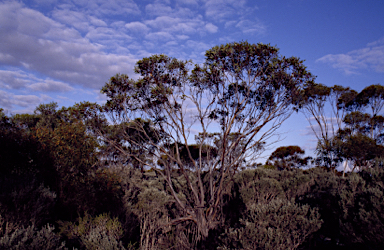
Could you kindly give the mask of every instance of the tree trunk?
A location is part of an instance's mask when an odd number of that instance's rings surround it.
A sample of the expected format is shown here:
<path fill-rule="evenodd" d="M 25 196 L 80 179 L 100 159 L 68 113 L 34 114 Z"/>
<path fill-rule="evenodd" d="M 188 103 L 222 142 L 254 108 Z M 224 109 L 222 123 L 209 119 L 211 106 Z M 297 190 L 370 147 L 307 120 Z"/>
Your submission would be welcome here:
<path fill-rule="evenodd" d="M 209 231 L 210 230 L 209 225 L 210 224 L 208 221 L 204 212 L 204 208 L 197 208 L 196 213 L 196 222 L 198 230 L 198 239 L 199 241 L 201 237 L 203 239 L 208 237 Z"/>

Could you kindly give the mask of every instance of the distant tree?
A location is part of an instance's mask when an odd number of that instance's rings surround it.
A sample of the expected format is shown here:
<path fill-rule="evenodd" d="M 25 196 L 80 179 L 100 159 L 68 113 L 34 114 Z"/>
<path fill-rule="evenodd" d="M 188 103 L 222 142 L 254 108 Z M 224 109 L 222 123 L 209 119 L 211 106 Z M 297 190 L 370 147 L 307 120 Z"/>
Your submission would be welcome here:
<path fill-rule="evenodd" d="M 343 160 L 348 160 L 355 164 L 362 164 L 366 165 L 368 161 L 381 155 L 381 151 L 379 145 L 383 142 L 384 132 L 384 117 L 379 114 L 384 105 L 384 87 L 380 85 L 372 85 L 365 88 L 359 93 L 351 89 L 336 85 L 330 88 L 320 84 L 308 84 L 304 92 L 303 97 L 306 101 L 303 110 L 310 124 L 312 129 L 318 140 L 316 151 L 318 156 L 316 160 L 318 164 L 327 166 L 333 169 Z M 346 152 L 355 152 L 356 150 L 366 156 L 355 157 Z M 356 149 L 350 147 L 357 147 L 357 144 L 364 148 Z M 363 153 L 364 149 L 372 151 Z M 373 144 L 377 145 L 373 151 Z M 368 109 L 369 113 L 364 113 Z M 312 120 L 316 121 L 314 124 Z"/>
<path fill-rule="evenodd" d="M 180 216 L 170 221 L 172 225 L 185 222 L 191 222 L 196 226 L 198 238 L 206 238 L 210 230 L 218 225 L 220 218 L 221 204 L 226 181 L 241 165 L 244 159 L 251 162 L 263 149 L 264 144 L 301 103 L 301 92 L 304 85 L 313 80 L 312 76 L 306 69 L 302 61 L 294 57 L 287 58 L 280 56 L 277 49 L 269 45 L 241 42 L 218 46 L 206 51 L 206 62 L 202 65 L 195 65 L 193 69 L 190 61 L 182 61 L 162 55 L 155 55 L 137 62 L 135 70 L 141 77 L 136 81 L 125 75 L 115 75 L 102 89 L 102 93 L 106 94 L 108 99 L 105 109 L 111 116 L 111 120 L 117 124 L 136 124 L 135 129 L 148 141 L 143 144 L 134 137 L 126 136 L 127 147 L 140 147 L 143 153 L 160 165 L 150 164 L 136 156 L 136 160 L 152 167 L 162 175 L 181 212 Z M 186 189 L 175 190 L 173 170 L 178 170 L 186 184 Z M 156 133 L 152 136 L 148 135 L 144 126 L 137 118 L 149 120 Z M 186 165 L 179 147 L 187 153 L 190 163 Z M 216 148 L 217 154 L 204 153 L 208 147 Z M 216 143 L 210 133 L 217 133 L 220 143 Z M 198 137 L 193 141 L 194 130 L 199 132 Z M 207 181 L 207 185 L 203 185 L 203 172 Z M 126 149 L 117 145 L 121 151 Z M 163 171 L 157 168 L 162 165 Z M 194 157 L 198 153 L 198 160 Z"/>
<path fill-rule="evenodd" d="M 319 164 L 323 164 L 331 168 L 335 168 L 336 166 L 341 160 L 339 156 L 335 154 L 332 138 L 338 133 L 336 132 L 344 126 L 342 122 L 346 111 L 345 106 L 351 102 L 357 94 L 356 91 L 337 85 L 332 87 L 328 87 L 322 84 L 313 83 L 307 85 L 303 93 L 303 99 L 305 100 L 302 111 L 310 125 L 311 128 L 318 141 L 316 151 L 318 156 L 316 160 Z"/>
<path fill-rule="evenodd" d="M 356 96 L 352 102 L 350 102 L 350 106 L 355 106 L 359 108 L 362 108 L 367 107 L 370 109 L 372 116 L 377 116 L 383 108 L 384 106 L 384 86 L 380 85 L 381 84 L 377 84 L 375 85 L 371 85 L 365 88 Z"/>
<path fill-rule="evenodd" d="M 345 116 L 343 121 L 345 125 L 345 128 L 339 130 L 337 135 L 333 139 L 334 151 L 340 157 L 353 165 L 353 170 L 358 169 L 360 170 L 365 167 L 372 166 L 372 160 L 378 157 L 382 157 L 384 154 L 384 147 L 380 144 L 382 140 L 382 121 L 381 116 L 377 116 L 373 117 L 369 114 L 358 111 L 353 111 Z M 345 174 L 344 170 L 343 177 Z"/>
<path fill-rule="evenodd" d="M 304 149 L 303 151 L 299 146 L 284 146 L 278 148 L 272 153 L 268 159 L 267 164 L 269 165 L 273 165 L 279 169 L 285 169 L 296 168 L 304 166 L 306 166 L 311 158 L 310 157 L 302 158 L 302 157 L 305 153 Z"/>

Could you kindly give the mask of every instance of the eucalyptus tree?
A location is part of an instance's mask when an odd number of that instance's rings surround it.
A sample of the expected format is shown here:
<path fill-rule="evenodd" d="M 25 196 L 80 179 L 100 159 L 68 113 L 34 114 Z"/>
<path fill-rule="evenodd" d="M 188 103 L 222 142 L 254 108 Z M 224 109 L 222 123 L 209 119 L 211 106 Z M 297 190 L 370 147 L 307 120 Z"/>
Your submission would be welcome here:
<path fill-rule="evenodd" d="M 307 157 L 303 158 L 305 151 L 298 146 L 283 146 L 278 148 L 272 153 L 268 159 L 267 163 L 268 165 L 272 165 L 276 167 L 281 170 L 284 169 L 297 168 L 301 167 L 306 166 L 311 157 Z"/>
<path fill-rule="evenodd" d="M 382 154 L 381 144 L 384 138 L 384 117 L 379 114 L 384 106 L 384 87 L 378 84 L 369 86 L 365 88 L 359 93 L 351 89 L 336 85 L 332 87 L 314 83 L 307 86 L 304 92 L 304 98 L 306 101 L 302 110 L 310 124 L 312 129 L 318 140 L 317 150 L 318 158 L 318 163 L 327 165 L 329 167 L 333 168 L 340 162 L 344 160 L 353 164 L 354 168 L 360 168 L 368 165 L 372 159 Z"/>
<path fill-rule="evenodd" d="M 310 125 L 311 128 L 318 141 L 316 150 L 318 155 L 317 162 L 323 164 L 333 169 L 342 159 L 336 152 L 333 138 L 337 135 L 338 131 L 343 128 L 343 119 L 348 110 L 346 107 L 352 107 L 353 100 L 356 98 L 357 92 L 347 87 L 336 85 L 332 87 L 329 87 L 325 85 L 316 83 L 313 83 L 306 86 L 303 96 L 305 100 L 302 111 Z"/>
<path fill-rule="evenodd" d="M 138 80 L 134 80 L 125 75 L 117 75 L 111 78 L 100 91 L 108 96 L 105 109 L 115 124 L 128 124 L 138 131 L 139 138 L 125 133 L 127 147 L 140 147 L 152 161 L 144 161 L 134 154 L 130 155 L 143 164 L 154 168 L 163 178 L 180 210 L 179 216 L 171 220 L 168 226 L 186 222 L 192 223 L 197 230 L 198 239 L 207 237 L 209 231 L 217 226 L 221 219 L 222 199 L 228 179 L 234 174 L 244 160 L 252 162 L 263 149 L 265 144 L 281 125 L 302 103 L 302 93 L 304 86 L 313 80 L 313 76 L 307 71 L 302 60 L 295 57 L 286 58 L 280 55 L 277 48 L 263 44 L 250 44 L 246 42 L 237 42 L 213 47 L 206 52 L 204 64 L 195 65 L 190 61 L 183 61 L 163 55 L 154 55 L 138 61 L 134 71 L 141 76 Z M 174 177 L 178 174 L 184 179 L 187 189 L 182 190 L 175 187 Z M 151 135 L 137 118 L 151 122 Z M 121 152 L 126 149 L 115 144 Z"/>

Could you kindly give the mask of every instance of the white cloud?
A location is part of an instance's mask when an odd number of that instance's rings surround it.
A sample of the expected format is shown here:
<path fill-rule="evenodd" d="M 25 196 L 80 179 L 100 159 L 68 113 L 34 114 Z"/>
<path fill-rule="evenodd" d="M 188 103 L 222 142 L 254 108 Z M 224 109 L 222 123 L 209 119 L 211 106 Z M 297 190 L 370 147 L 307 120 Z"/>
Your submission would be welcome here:
<path fill-rule="evenodd" d="M 52 0 L 32 0 L 33 2 L 14 1 L 0 2 L 0 32 L 1 36 L 0 63 L 4 67 L 0 69 L 0 88 L 4 91 L 9 91 L 12 98 L 27 93 L 48 93 L 69 91 L 72 95 L 80 86 L 97 91 L 115 73 L 127 73 L 133 78 L 137 77 L 132 70 L 137 60 L 155 53 L 164 53 L 182 59 L 191 59 L 202 62 L 206 50 L 217 44 L 219 36 L 211 36 L 225 29 L 220 14 L 223 13 L 224 21 L 238 20 L 230 25 L 231 31 L 236 29 L 236 34 L 229 32 L 227 33 L 236 38 L 240 33 L 252 29 L 252 22 L 247 26 L 243 24 L 243 29 L 235 27 L 240 17 L 245 20 L 248 7 L 245 6 L 245 0 L 212 0 L 208 1 L 194 0 L 161 0 L 142 2 L 130 0 L 93 0 L 62 1 Z"/>
<path fill-rule="evenodd" d="M 156 17 L 167 16 L 171 17 L 188 18 L 192 18 L 198 14 L 195 10 L 198 6 L 197 4 L 193 4 L 193 1 L 190 1 L 190 3 L 186 3 L 178 1 L 174 4 L 176 5 L 171 7 L 171 4 L 168 2 L 161 3 L 157 1 L 157 2 L 149 4 L 145 6 L 145 11 L 147 15 Z M 188 7 L 183 7 L 179 4 L 188 4 Z"/>
<path fill-rule="evenodd" d="M 146 5 L 145 9 L 147 14 L 155 16 L 166 16 L 172 14 L 173 10 L 171 7 L 160 3 L 156 3 L 154 4 L 150 4 Z"/>
<path fill-rule="evenodd" d="M 170 33 L 162 31 L 160 32 L 149 33 L 149 34 L 144 37 L 149 40 L 162 41 L 172 40 L 173 38 L 173 37 Z"/>
<path fill-rule="evenodd" d="M 204 55 L 206 51 L 212 47 L 212 44 L 205 43 L 205 42 L 190 40 L 188 40 L 185 44 L 185 45 L 187 49 L 191 50 L 190 54 L 188 56 L 189 58 L 187 59 L 191 59 L 196 63 L 202 63 L 204 59 Z"/>
<path fill-rule="evenodd" d="M 264 25 L 260 22 L 256 22 L 248 20 L 242 20 L 235 25 L 235 27 L 239 29 L 244 33 L 264 33 L 266 29 L 265 25 Z"/>
<path fill-rule="evenodd" d="M 180 39 L 184 40 L 196 35 L 205 36 L 207 32 L 210 33 L 215 33 L 218 31 L 218 27 L 212 23 L 208 23 L 203 20 L 203 17 L 199 15 L 193 18 L 184 18 L 165 16 L 161 16 L 154 19 L 145 21 L 145 24 L 150 27 L 154 30 L 158 31 L 154 33 L 164 32 L 169 34 L 167 39 L 173 39 L 175 36 Z M 151 34 L 146 35 L 146 39 L 156 39 L 152 32 Z M 166 36 L 162 36 L 164 41 L 165 37 Z"/>
<path fill-rule="evenodd" d="M 47 101 L 47 96 L 43 95 L 38 96 L 34 95 L 17 95 L 0 90 L 0 107 L 4 108 L 8 110 L 11 110 L 15 108 L 15 106 L 26 108 L 27 108 L 29 112 L 32 112 L 38 104 L 43 103 L 46 99 Z"/>
<path fill-rule="evenodd" d="M 384 38 L 380 39 L 380 40 L 370 43 L 364 48 L 351 51 L 345 54 L 329 54 L 322 57 L 317 60 L 317 62 L 321 62 L 329 64 L 334 68 L 344 71 L 345 74 L 357 74 L 362 69 L 371 69 L 375 71 L 380 73 L 384 72 Z"/>
<path fill-rule="evenodd" d="M 49 5 L 56 4 L 58 0 L 34 0 L 32 1 L 38 4 L 38 5 L 42 5 L 40 4 L 47 6 L 45 5 Z"/>
<path fill-rule="evenodd" d="M 233 20 L 229 21 L 226 21 L 225 24 L 225 28 L 227 28 L 235 26 L 238 22 L 237 20 Z"/>
<path fill-rule="evenodd" d="M 177 38 L 181 40 L 184 40 L 189 39 L 189 36 L 185 35 L 176 35 Z"/>
<path fill-rule="evenodd" d="M 206 16 L 217 21 L 223 21 L 229 18 L 229 19 L 240 12 L 244 10 L 245 5 L 246 1 L 244 0 L 207 0 L 204 6 L 205 8 L 205 12 Z"/>
<path fill-rule="evenodd" d="M 104 21 L 95 17 L 91 16 L 88 18 L 90 19 L 90 23 L 96 26 L 103 26 L 103 27 L 107 26 L 107 23 Z"/>
<path fill-rule="evenodd" d="M 28 75 L 21 71 L 4 70 L 0 70 L 0 87 L 7 89 L 19 89 L 23 88 L 29 84 L 30 82 L 30 75 Z"/>
<path fill-rule="evenodd" d="M 164 44 L 166 45 L 163 46 L 173 47 L 174 46 L 178 46 L 178 43 L 175 41 L 170 41 Z"/>
<path fill-rule="evenodd" d="M 211 23 L 207 23 L 205 26 L 206 30 L 211 33 L 216 33 L 218 31 L 218 27 L 214 25 Z"/>
<path fill-rule="evenodd" d="M 27 87 L 35 91 L 52 92 L 63 92 L 72 91 L 73 89 L 72 87 L 65 83 L 52 80 L 49 79 L 42 82 L 33 83 Z"/>
<path fill-rule="evenodd" d="M 140 22 L 139 22 L 135 21 L 137 22 L 132 22 L 125 24 L 125 27 L 129 30 L 137 33 L 141 32 L 139 33 L 146 33 L 150 30 L 149 29 L 144 23 Z"/>
<path fill-rule="evenodd" d="M 179 3 L 190 5 L 198 5 L 198 0 L 178 0 L 178 4 Z"/>
<path fill-rule="evenodd" d="M 107 1 L 103 0 L 95 0 L 91 1 L 87 0 L 76 0 L 78 1 L 73 1 L 57 6 L 63 9 L 76 9 L 80 12 L 84 12 L 92 15 L 99 16 L 97 17 L 108 15 L 106 16 L 124 15 L 128 14 L 132 15 L 140 15 L 140 10 L 137 4 L 132 0 L 111 0 Z"/>
<path fill-rule="evenodd" d="M 73 28 L 69 28 L 43 15 L 37 11 L 25 8 L 20 3 L 5 3 L 0 5 L 0 32 L 2 35 L 2 46 L 0 46 L 0 63 L 6 63 L 36 71 L 48 77 L 73 84 L 85 85 L 91 88 L 99 88 L 110 76 L 120 72 L 133 73 L 133 66 L 137 60 L 134 55 L 119 55 L 105 52 L 103 49 L 112 41 L 107 41 L 104 46 L 99 45 L 100 39 L 121 39 L 126 41 L 130 39 L 129 36 L 116 32 L 108 28 L 99 27 L 95 29 L 95 33 L 89 32 L 88 37 L 92 39 L 98 39 L 98 43 L 92 43 L 86 38 L 82 37 L 80 33 Z"/>
<path fill-rule="evenodd" d="M 90 39 L 90 40 L 107 46 L 110 44 L 108 43 L 116 44 L 121 41 L 123 42 L 127 42 L 132 40 L 132 37 L 122 32 L 117 31 L 114 29 L 106 27 L 98 27 L 94 28 L 91 28 L 85 37 Z"/>
<path fill-rule="evenodd" d="M 147 20 L 145 23 L 155 29 L 167 29 L 176 25 L 181 21 L 183 21 L 179 18 L 176 18 L 168 16 L 160 16 L 155 19 L 151 20 Z"/>
<path fill-rule="evenodd" d="M 30 90 L 34 91 L 47 92 L 64 92 L 74 90 L 69 84 L 63 82 L 55 81 L 51 79 L 44 79 L 38 78 L 32 74 L 19 70 L 13 70 L 0 70 L 0 87 L 10 90 L 22 90 L 26 88 L 30 91 Z"/>
<path fill-rule="evenodd" d="M 86 14 L 82 12 L 70 10 L 68 9 L 57 9 L 52 12 L 52 18 L 57 21 L 66 25 L 71 26 L 80 31 L 86 32 L 89 28 L 90 26 L 88 18 Z"/>

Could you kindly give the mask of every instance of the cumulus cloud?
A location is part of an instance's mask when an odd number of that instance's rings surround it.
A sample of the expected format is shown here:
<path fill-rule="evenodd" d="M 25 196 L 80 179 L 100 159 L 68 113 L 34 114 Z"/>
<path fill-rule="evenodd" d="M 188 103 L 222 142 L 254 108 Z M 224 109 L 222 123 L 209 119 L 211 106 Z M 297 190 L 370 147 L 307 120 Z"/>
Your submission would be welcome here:
<path fill-rule="evenodd" d="M 146 39 L 150 40 L 165 41 L 173 39 L 173 37 L 170 33 L 162 31 L 161 32 L 157 32 L 151 33 L 145 36 Z"/>
<path fill-rule="evenodd" d="M 30 79 L 34 77 L 25 73 L 21 71 L 4 70 L 0 70 L 0 87 L 4 88 L 5 89 L 19 89 L 23 88 L 29 84 L 31 80 Z"/>
<path fill-rule="evenodd" d="M 85 12 L 97 16 L 103 16 L 107 15 L 111 16 L 118 15 L 123 15 L 127 14 L 134 15 L 138 15 L 141 13 L 139 8 L 137 4 L 132 0 L 111 0 L 107 1 L 103 0 L 95 0 L 91 1 L 87 0 L 76 0 L 78 1 L 73 1 L 63 4 L 59 5 L 60 8 L 75 9 L 79 10 L 79 12 Z"/>
<path fill-rule="evenodd" d="M 7 110 L 13 110 L 16 106 L 24 108 L 28 112 L 32 112 L 38 104 L 42 103 L 48 99 L 49 99 L 49 97 L 45 95 L 35 96 L 37 95 L 18 95 L 0 90 L 0 107 L 1 107 Z"/>
<path fill-rule="evenodd" d="M 182 6 L 183 2 L 179 2 L 179 1 L 173 6 L 172 7 L 168 0 L 161 3 L 162 2 L 155 1 L 155 3 L 152 3 L 145 6 L 145 13 L 150 16 L 156 17 L 163 16 L 177 17 L 188 18 L 193 18 L 197 13 L 195 9 L 199 6 L 197 5 L 196 5 L 191 2 L 191 4 L 187 4 L 188 6 L 186 7 Z"/>
<path fill-rule="evenodd" d="M 4 98 L 7 90 L 9 95 L 2 102 L 3 106 L 26 107 L 11 101 L 12 97 L 17 100 L 28 91 L 30 103 L 41 103 L 42 95 L 30 95 L 36 93 L 72 95 L 79 89 L 98 90 L 115 73 L 125 73 L 134 78 L 139 77 L 133 73 L 134 66 L 138 59 L 157 53 L 164 53 L 182 59 L 192 59 L 198 62 L 202 61 L 206 50 L 217 44 L 217 36 L 211 36 L 225 30 L 236 38 L 232 31 L 253 32 L 258 23 L 244 23 L 238 29 L 240 14 L 245 21 L 248 7 L 244 6 L 246 0 L 209 0 L 205 1 L 195 0 L 157 0 L 149 3 L 135 0 L 96 0 L 92 1 L 84 0 L 73 1 L 41 0 L 23 1 L 10 0 L 0 2 L 0 32 L 1 36 L 0 57 L 0 89 Z M 229 18 L 224 21 L 238 20 L 225 28 L 221 18 Z"/>
<path fill-rule="evenodd" d="M 211 23 L 207 23 L 205 26 L 206 30 L 211 33 L 216 33 L 218 31 L 218 27 L 214 25 Z"/>
<path fill-rule="evenodd" d="M 93 41 L 101 44 L 105 46 L 109 46 L 114 49 L 117 46 L 113 46 L 115 44 L 119 43 L 120 41 L 124 43 L 132 40 L 131 36 L 122 32 L 119 32 L 114 29 L 106 27 L 91 27 L 85 37 L 90 39 L 91 43 Z M 112 45 L 110 43 L 114 44 L 111 46 L 109 45 Z"/>
<path fill-rule="evenodd" d="M 358 74 L 361 69 L 371 69 L 375 71 L 380 73 L 384 72 L 384 38 L 381 39 L 368 44 L 365 48 L 354 50 L 344 54 L 329 54 L 322 57 L 316 61 L 329 64 L 334 68 L 341 70 L 347 75 L 354 74 Z"/>
<path fill-rule="evenodd" d="M 42 79 L 37 77 L 30 73 L 25 72 L 20 70 L 13 70 L 0 70 L 0 87 L 4 89 L 13 90 L 21 90 L 26 89 L 34 91 L 43 92 L 64 92 L 71 91 L 75 89 L 68 84 L 63 82 L 57 81 L 50 79 Z"/>
<path fill-rule="evenodd" d="M 52 80 L 49 79 L 42 82 L 33 83 L 27 87 L 35 91 L 50 92 L 65 92 L 73 90 L 74 88 L 69 85 L 65 83 Z"/>
<path fill-rule="evenodd" d="M 198 0 L 179 0 L 179 3 L 190 5 L 198 5 Z"/>
<path fill-rule="evenodd" d="M 68 26 L 76 28 L 77 30 L 84 31 L 84 32 L 88 30 L 91 24 L 89 23 L 89 19 L 87 15 L 85 13 L 68 9 L 55 9 L 51 14 L 53 19 L 60 23 L 68 25 Z"/>
<path fill-rule="evenodd" d="M 199 35 L 202 36 L 206 35 L 206 33 L 215 33 L 218 31 L 218 27 L 212 23 L 203 20 L 202 16 L 197 16 L 193 18 L 186 18 L 166 16 L 161 16 L 151 20 L 146 20 L 144 23 L 149 27 L 150 27 L 157 32 L 148 33 L 145 37 L 148 40 L 155 39 L 155 42 L 158 37 L 162 40 L 161 41 L 174 39 L 175 37 L 181 40 L 185 40 L 193 36 Z"/>
<path fill-rule="evenodd" d="M 181 40 L 184 40 L 189 39 L 189 36 L 185 35 L 176 35 L 177 38 Z"/>
<path fill-rule="evenodd" d="M 207 17 L 213 19 L 217 21 L 224 21 L 225 19 L 233 17 L 233 16 L 242 12 L 245 11 L 245 5 L 246 1 L 244 0 L 207 0 L 204 6 L 205 8 L 205 13 Z"/>
<path fill-rule="evenodd" d="M 242 20 L 236 24 L 235 27 L 239 29 L 244 33 L 264 33 L 266 30 L 266 26 L 259 21 L 257 22 L 249 20 Z"/>
<path fill-rule="evenodd" d="M 139 33 L 146 33 L 150 30 L 149 29 L 144 23 L 135 21 L 136 22 L 132 22 L 125 24 L 125 27 L 129 30 L 137 33 L 141 32 Z"/>
<path fill-rule="evenodd" d="M 146 5 L 145 9 L 147 14 L 157 16 L 164 16 L 172 14 L 173 10 L 171 7 L 161 3 L 153 3 L 155 4 L 150 4 Z"/>
<path fill-rule="evenodd" d="M 145 23 L 155 29 L 170 29 L 173 27 L 178 25 L 180 21 L 183 21 L 179 18 L 176 18 L 168 16 L 160 16 L 155 19 L 151 20 L 147 20 Z"/>
<path fill-rule="evenodd" d="M 100 43 L 93 43 L 88 39 L 84 37 L 75 29 L 66 27 L 66 26 L 45 16 L 41 12 L 26 8 L 19 3 L 11 2 L 7 2 L 0 5 L 0 32 L 2 35 L 2 46 L 0 46 L 0 63 L 16 66 L 39 72 L 49 77 L 73 84 L 78 85 L 84 85 L 93 88 L 99 88 L 110 76 L 123 71 L 128 71 L 132 72 L 133 66 L 137 59 L 132 55 L 119 55 L 111 53 L 107 53 L 103 50 L 105 46 L 100 45 Z M 105 37 L 114 35 L 110 29 L 99 27 L 99 39 Z M 95 34 L 89 33 L 90 38 Z"/>

